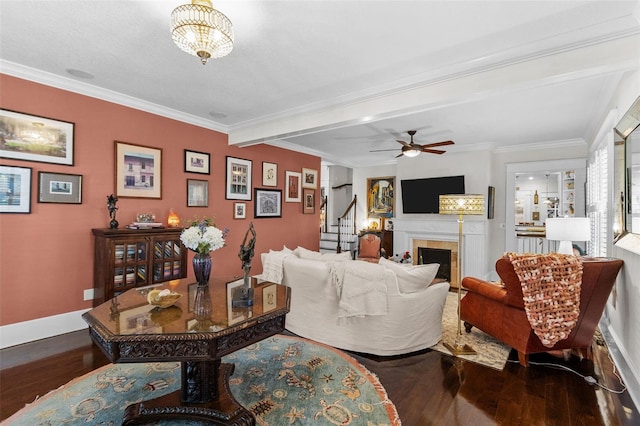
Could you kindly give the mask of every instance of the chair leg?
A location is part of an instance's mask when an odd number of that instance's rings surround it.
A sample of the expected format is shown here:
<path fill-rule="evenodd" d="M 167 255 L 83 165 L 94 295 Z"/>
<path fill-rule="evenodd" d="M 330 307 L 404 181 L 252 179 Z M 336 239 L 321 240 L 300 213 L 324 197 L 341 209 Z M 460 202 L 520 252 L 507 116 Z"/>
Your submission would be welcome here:
<path fill-rule="evenodd" d="M 465 331 L 468 333 L 470 333 L 473 327 L 473 325 L 465 321 L 463 324 L 464 324 Z"/>
<path fill-rule="evenodd" d="M 528 367 L 529 366 L 529 362 L 528 355 L 518 351 L 518 357 L 520 365 L 524 367 Z"/>

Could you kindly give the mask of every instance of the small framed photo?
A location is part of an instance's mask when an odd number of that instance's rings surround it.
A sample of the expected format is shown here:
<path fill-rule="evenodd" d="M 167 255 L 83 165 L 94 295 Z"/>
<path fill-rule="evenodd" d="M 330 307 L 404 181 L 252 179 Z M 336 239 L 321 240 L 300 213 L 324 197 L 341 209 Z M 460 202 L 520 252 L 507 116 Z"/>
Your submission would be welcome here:
<path fill-rule="evenodd" d="M 115 141 L 115 180 L 116 194 L 118 197 L 131 198 L 147 198 L 162 199 L 161 189 L 162 175 L 162 149 L 143 146 L 123 142 Z"/>
<path fill-rule="evenodd" d="M 185 163 L 184 166 L 184 171 L 191 173 L 210 174 L 210 154 L 208 153 L 193 151 L 185 149 L 184 152 Z"/>
<path fill-rule="evenodd" d="M 208 188 L 209 182 L 205 180 L 187 179 L 187 207 L 208 207 Z"/>
<path fill-rule="evenodd" d="M 315 190 L 305 188 L 303 191 L 303 214 L 311 214 L 315 213 Z"/>
<path fill-rule="evenodd" d="M 285 191 L 286 193 L 285 198 L 285 202 L 301 202 L 301 173 L 297 172 L 290 171 L 286 171 L 285 175 L 286 179 Z"/>
<path fill-rule="evenodd" d="M 273 187 L 277 186 L 277 164 L 273 163 L 266 162 L 262 162 L 262 185 L 265 186 Z"/>
<path fill-rule="evenodd" d="M 246 219 L 246 203 L 242 202 L 235 202 L 234 205 L 234 213 L 233 215 L 234 219 Z"/>
<path fill-rule="evenodd" d="M 255 188 L 255 204 L 254 202 L 255 209 L 254 218 L 266 218 L 281 217 L 282 194 L 281 190 L 267 189 Z"/>
<path fill-rule="evenodd" d="M 302 187 L 305 188 L 316 189 L 317 187 L 318 171 L 313 169 L 303 168 L 302 171 Z"/>
<path fill-rule="evenodd" d="M 43 172 L 39 172 L 39 193 L 38 202 L 43 203 L 57 203 L 78 204 L 82 204 L 82 175 Z"/>
<path fill-rule="evenodd" d="M 28 167 L 22 167 L 6 166 L 2 165 L 0 168 L 0 213 L 30 213 L 31 201 L 31 179 L 32 169 Z"/>
<path fill-rule="evenodd" d="M 74 165 L 74 123 L 51 119 L 43 117 L 16 112 L 0 108 L 0 129 L 12 129 L 3 136 L 3 142 L 0 146 L 0 158 L 5 158 L 68 165 Z"/>
<path fill-rule="evenodd" d="M 244 200 L 249 201 L 251 200 L 251 188 L 252 166 L 252 161 L 228 156 L 226 158 L 226 191 L 225 198 L 228 199 Z"/>
<path fill-rule="evenodd" d="M 228 326 L 233 325 L 245 320 L 246 320 L 252 316 L 252 311 L 246 307 L 233 307 L 233 300 L 241 297 L 244 283 L 244 279 L 242 278 L 235 281 L 230 282 L 226 284 L 227 296 L 227 300 Z"/>

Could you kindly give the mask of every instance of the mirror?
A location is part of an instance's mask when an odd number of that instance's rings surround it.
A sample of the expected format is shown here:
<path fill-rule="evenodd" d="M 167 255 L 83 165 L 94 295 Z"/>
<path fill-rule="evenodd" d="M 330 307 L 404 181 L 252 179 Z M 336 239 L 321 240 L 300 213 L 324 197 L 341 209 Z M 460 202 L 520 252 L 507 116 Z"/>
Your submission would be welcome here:
<path fill-rule="evenodd" d="M 640 254 L 640 111 L 640 96 L 630 108 L 614 129 L 614 189 L 615 213 L 613 224 L 614 241 L 617 246 Z"/>

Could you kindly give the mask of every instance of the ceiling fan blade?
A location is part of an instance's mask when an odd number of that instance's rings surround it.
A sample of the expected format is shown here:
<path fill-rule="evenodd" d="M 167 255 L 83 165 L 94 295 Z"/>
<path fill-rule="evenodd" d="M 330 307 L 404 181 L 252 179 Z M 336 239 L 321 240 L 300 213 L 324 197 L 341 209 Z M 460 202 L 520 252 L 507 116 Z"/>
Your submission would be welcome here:
<path fill-rule="evenodd" d="M 422 152 L 434 154 L 443 154 L 447 152 L 442 150 L 437 150 L 425 148 L 422 148 Z"/>
<path fill-rule="evenodd" d="M 402 157 L 404 154 L 405 153 L 401 153 L 394 158 L 397 158 Z"/>
<path fill-rule="evenodd" d="M 395 148 L 393 149 L 387 149 L 373 150 L 368 151 L 370 152 L 381 152 L 392 151 L 396 151 L 399 149 Z"/>
<path fill-rule="evenodd" d="M 425 144 L 421 146 L 424 148 L 428 148 L 442 146 L 449 145 L 453 145 L 454 143 L 454 142 L 450 140 L 448 141 L 444 141 L 433 143 Z"/>
<path fill-rule="evenodd" d="M 404 141 L 398 140 L 395 141 L 403 145 L 404 146 L 409 146 L 410 144 Z"/>

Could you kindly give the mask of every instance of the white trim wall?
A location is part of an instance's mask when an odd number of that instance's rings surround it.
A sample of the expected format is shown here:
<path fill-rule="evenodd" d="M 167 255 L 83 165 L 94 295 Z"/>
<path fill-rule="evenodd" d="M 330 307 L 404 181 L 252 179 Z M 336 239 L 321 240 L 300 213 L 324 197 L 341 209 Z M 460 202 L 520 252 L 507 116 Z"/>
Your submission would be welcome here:
<path fill-rule="evenodd" d="M 55 336 L 84 329 L 88 327 L 86 322 L 82 319 L 81 315 L 90 309 L 81 310 L 28 321 L 6 325 L 0 327 L 0 349 Z"/>

